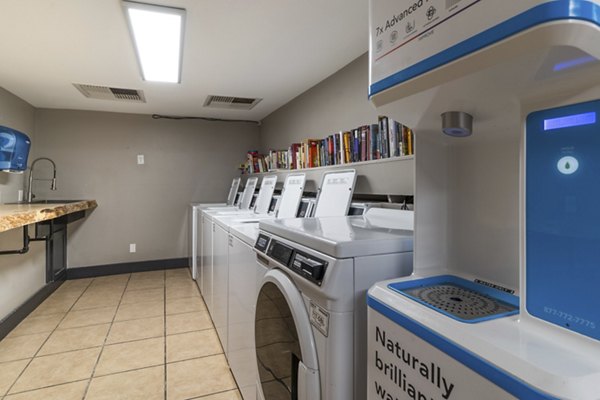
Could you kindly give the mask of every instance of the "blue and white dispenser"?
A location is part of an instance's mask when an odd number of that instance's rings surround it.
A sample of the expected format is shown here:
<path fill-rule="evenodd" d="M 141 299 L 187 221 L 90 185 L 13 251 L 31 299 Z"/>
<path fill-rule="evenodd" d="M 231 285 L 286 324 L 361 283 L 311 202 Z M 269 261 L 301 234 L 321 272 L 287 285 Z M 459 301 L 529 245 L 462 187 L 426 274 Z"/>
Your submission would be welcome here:
<path fill-rule="evenodd" d="M 368 400 L 400 399 L 489 400 L 600 400 L 600 205 L 600 0 L 531 0 L 509 1 L 475 0 L 370 0 L 370 98 L 379 113 L 402 121 L 415 131 L 415 186 L 414 271 L 411 276 L 377 283 L 368 291 Z M 449 136 L 446 128 L 465 124 L 441 120 L 456 111 L 473 116 L 472 135 Z"/>
<path fill-rule="evenodd" d="M 27 163 L 31 142 L 27 135 L 16 130 L 4 126 L 0 126 L 0 170 L 4 172 L 21 173 L 27 169 Z"/>
<path fill-rule="evenodd" d="M 598 298 L 598 290 L 600 283 L 600 209 L 598 202 L 600 195 L 600 101 L 592 101 L 530 113 L 526 122 L 526 254 L 525 260 L 526 296 L 525 302 L 529 314 L 572 331 L 600 340 L 600 308 Z"/>

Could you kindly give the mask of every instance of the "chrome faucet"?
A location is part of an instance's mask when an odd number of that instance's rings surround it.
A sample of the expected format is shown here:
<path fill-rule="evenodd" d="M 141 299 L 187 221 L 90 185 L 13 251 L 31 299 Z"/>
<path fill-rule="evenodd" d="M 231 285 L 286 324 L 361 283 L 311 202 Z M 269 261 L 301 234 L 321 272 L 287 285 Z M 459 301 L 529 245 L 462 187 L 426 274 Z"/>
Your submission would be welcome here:
<path fill-rule="evenodd" d="M 51 180 L 51 190 L 57 190 L 56 183 L 56 165 L 54 161 L 49 158 L 45 157 L 41 157 L 34 160 L 31 165 L 28 183 L 27 192 L 27 202 L 32 202 L 34 196 L 32 192 L 32 185 L 34 178 L 33 177 L 34 167 L 37 162 L 43 160 L 47 160 L 52 164 L 53 168 L 53 179 L 34 179 L 36 180 Z"/>

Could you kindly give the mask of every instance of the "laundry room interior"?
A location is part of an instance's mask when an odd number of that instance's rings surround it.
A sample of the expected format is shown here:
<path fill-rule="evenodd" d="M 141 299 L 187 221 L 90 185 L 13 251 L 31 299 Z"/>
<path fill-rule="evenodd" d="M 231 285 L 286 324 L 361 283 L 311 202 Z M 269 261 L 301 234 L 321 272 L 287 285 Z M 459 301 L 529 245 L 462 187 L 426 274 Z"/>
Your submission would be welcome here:
<path fill-rule="evenodd" d="M 127 399 L 202 400 L 414 400 L 547 399 L 600 400 L 600 229 L 600 181 L 600 0 L 526 0 L 500 3 L 489 0 L 332 0 L 317 2 L 158 0 L 22 0 L 0 2 L 5 35 L 0 44 L 3 60 L 0 66 L 0 400 L 52 399 L 69 400 Z"/>

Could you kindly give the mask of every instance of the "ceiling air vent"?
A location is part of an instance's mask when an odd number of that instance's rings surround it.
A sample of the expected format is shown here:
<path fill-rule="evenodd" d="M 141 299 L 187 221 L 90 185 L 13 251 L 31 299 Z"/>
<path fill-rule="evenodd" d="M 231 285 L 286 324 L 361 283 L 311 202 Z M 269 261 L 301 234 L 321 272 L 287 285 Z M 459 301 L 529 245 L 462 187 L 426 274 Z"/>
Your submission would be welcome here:
<path fill-rule="evenodd" d="M 263 99 L 257 98 L 249 98 L 226 96 L 213 95 L 209 95 L 204 103 L 204 107 L 228 109 L 246 110 L 250 110 Z"/>
<path fill-rule="evenodd" d="M 108 100 L 132 102 L 145 103 L 146 101 L 143 92 L 140 90 L 120 88 L 115 88 L 103 86 L 80 84 L 73 84 L 84 96 L 88 98 Z"/>

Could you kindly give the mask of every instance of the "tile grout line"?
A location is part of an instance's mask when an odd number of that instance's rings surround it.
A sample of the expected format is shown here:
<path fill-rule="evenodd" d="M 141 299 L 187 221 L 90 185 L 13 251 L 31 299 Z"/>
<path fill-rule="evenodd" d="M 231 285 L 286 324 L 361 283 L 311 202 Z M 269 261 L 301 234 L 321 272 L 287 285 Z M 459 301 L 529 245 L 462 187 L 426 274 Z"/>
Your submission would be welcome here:
<path fill-rule="evenodd" d="M 199 396 L 196 397 L 186 398 L 186 400 L 200 400 L 214 395 L 226 393 L 231 392 L 235 392 L 240 391 L 237 389 L 226 389 L 228 390 L 224 390 L 212 393 Z"/>
<path fill-rule="evenodd" d="M 88 283 L 88 284 L 72 305 L 69 308 L 57 325 L 50 333 L 37 350 L 29 360 L 27 364 L 7 390 L 3 398 L 9 395 L 10 392 L 16 383 L 31 364 L 39 352 L 42 348 L 44 346 L 60 324 L 66 317 L 66 316 L 87 290 L 91 284 L 93 280 Z M 46 298 L 42 304 L 47 300 Z"/>
<path fill-rule="evenodd" d="M 50 356 L 101 347 L 101 351 L 96 360 L 96 363 L 89 378 L 80 379 L 72 381 L 59 383 L 27 390 L 17 393 L 24 393 L 79 382 L 88 381 L 83 397 L 86 396 L 104 348 L 108 345 L 127 343 L 151 339 L 154 338 L 144 338 L 109 344 L 106 343 L 114 322 L 122 322 L 143 319 L 145 318 L 138 318 L 130 320 L 119 321 L 115 321 L 117 313 L 132 277 L 130 273 L 123 289 L 119 302 L 116 306 L 115 317 L 109 322 L 66 328 L 64 329 L 74 329 L 110 323 L 109 329 L 102 345 L 98 346 L 94 346 L 82 349 L 75 349 L 39 356 L 39 352 L 53 334 L 58 330 L 65 330 L 58 328 L 70 312 L 75 311 L 93 311 L 107 306 L 79 309 L 74 309 L 76 304 L 88 291 L 92 286 L 95 280 L 102 277 L 92 278 L 65 313 L 53 313 L 48 315 L 64 314 L 53 330 L 49 332 L 48 336 L 29 360 L 26 366 L 6 392 L 0 399 L 4 400 L 10 395 L 9 392 L 35 358 Z M 166 367 L 167 363 L 166 344 L 166 311 L 167 271 L 163 270 L 164 291 L 163 306 L 163 318 L 164 324 L 163 336 L 165 352 L 164 358 L 165 378 L 165 399 L 167 395 L 166 390 Z M 190 296 L 178 297 L 170 300 L 191 299 L 199 298 L 203 302 L 202 295 L 198 296 Z M 159 365 L 155 365 L 103 375 L 104 376 L 154 367 Z M 210 328 L 202 329 L 186 332 L 179 332 L 172 335 L 177 335 L 214 329 L 214 327 Z M 187 313 L 206 312 L 208 311 L 205 306 L 203 310 L 175 313 L 171 315 L 179 315 Z M 218 355 L 222 353 L 217 353 L 200 357 L 196 357 L 196 359 Z M 8 362 L 27 360 L 27 358 L 7 361 Z M 172 363 L 180 362 L 195 359 L 191 359 L 173 361 Z M 31 333 L 31 335 L 45 333 L 47 332 Z M 151 288 L 138 290 L 150 290 Z M 26 335 L 21 335 L 17 337 L 28 336 Z"/>
<path fill-rule="evenodd" d="M 164 320 L 164 369 L 164 400 L 167 400 L 168 391 L 167 361 L 167 312 L 166 307 L 167 309 L 167 281 L 166 270 L 163 271 L 164 286 L 163 305 L 164 312 L 163 316 Z"/>
<path fill-rule="evenodd" d="M 83 400 L 85 399 L 87 395 L 97 367 L 107 341 L 113 326 L 115 318 L 128 285 L 131 278 L 131 274 L 128 274 L 128 278 L 122 293 L 114 315 L 111 322 L 100 351 L 98 355 L 90 376 L 88 383 L 85 389 L 83 394 L 82 399 Z"/>
<path fill-rule="evenodd" d="M 50 385 L 38 388 L 34 388 L 11 394 L 6 394 L 5 397 L 19 395 L 36 391 L 44 389 L 47 389 L 56 387 L 75 383 L 82 382 L 89 380 L 89 378 L 82 378 L 84 379 L 80 379 L 73 381 L 55 384 Z"/>

